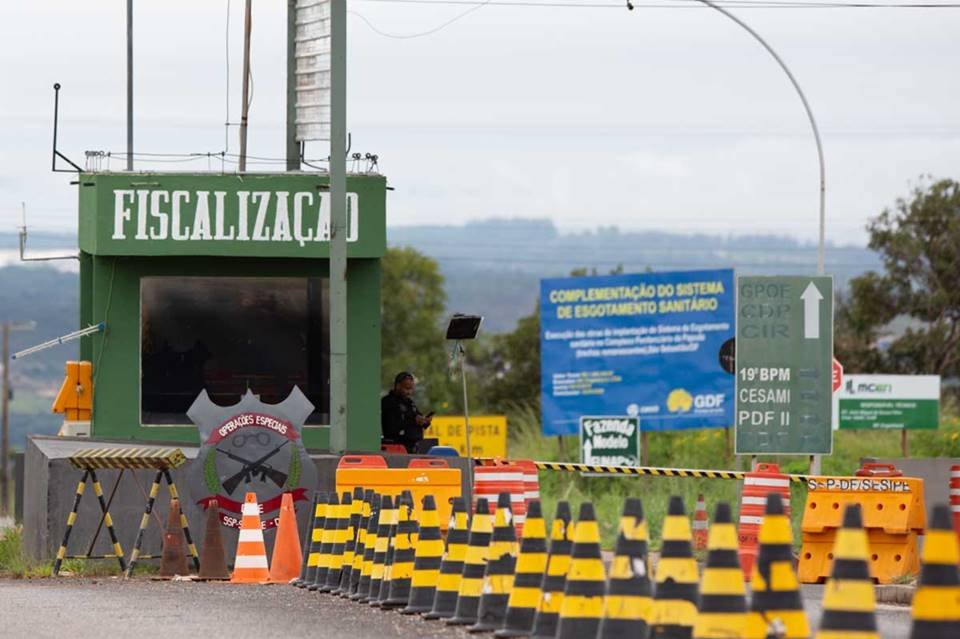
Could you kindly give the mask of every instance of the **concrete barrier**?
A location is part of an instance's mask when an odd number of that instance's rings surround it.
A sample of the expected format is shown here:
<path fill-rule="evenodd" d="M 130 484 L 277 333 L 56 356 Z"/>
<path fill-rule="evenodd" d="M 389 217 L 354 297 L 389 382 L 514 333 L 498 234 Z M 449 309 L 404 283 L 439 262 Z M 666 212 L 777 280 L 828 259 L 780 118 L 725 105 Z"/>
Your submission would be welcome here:
<path fill-rule="evenodd" d="M 191 494 L 187 478 L 199 450 L 197 446 L 167 443 L 147 444 L 138 442 L 38 436 L 28 438 L 24 467 L 23 521 L 25 550 L 37 560 L 52 559 L 61 543 L 67 517 L 73 504 L 76 486 L 83 472 L 72 467 L 68 458 L 79 449 L 110 446 L 126 446 L 142 448 L 179 446 L 189 461 L 172 473 L 181 497 L 181 505 L 201 554 L 204 513 Z M 153 470 L 127 470 L 109 509 L 115 525 L 121 546 L 128 558 L 134 543 L 150 486 L 155 474 Z M 82 499 L 70 543 L 70 554 L 80 554 L 86 551 L 100 519 L 101 514 L 96 498 Z M 334 490 L 336 468 L 341 456 L 330 454 L 310 454 L 317 470 L 317 485 L 310 489 Z M 143 554 L 160 555 L 161 526 L 154 519 L 146 530 L 141 550 Z M 119 472 L 103 470 L 98 473 L 106 499 L 110 495 Z M 162 484 L 154 510 L 162 519 L 167 510 L 169 500 L 166 485 Z M 445 458 L 449 464 L 462 470 L 464 496 L 469 497 L 465 458 Z M 108 535 L 102 530 L 92 554 L 112 553 Z M 389 467 L 405 467 L 413 456 L 399 455 L 384 455 Z M 299 529 L 305 531 L 311 514 L 308 501 L 297 513 Z M 227 548 L 234 547 L 239 530 L 223 527 L 224 543 Z M 268 554 L 272 552 L 275 529 L 264 531 Z M 133 475 L 140 487 L 133 481 L 126 475 Z"/>
<path fill-rule="evenodd" d="M 935 458 L 874 458 L 866 457 L 861 459 L 861 467 L 866 463 L 882 463 L 893 464 L 907 477 L 916 477 L 924 480 L 924 492 L 925 502 L 928 507 L 941 503 L 949 503 L 949 493 L 950 465 L 955 464 L 960 464 L 960 458 L 939 457 Z"/>

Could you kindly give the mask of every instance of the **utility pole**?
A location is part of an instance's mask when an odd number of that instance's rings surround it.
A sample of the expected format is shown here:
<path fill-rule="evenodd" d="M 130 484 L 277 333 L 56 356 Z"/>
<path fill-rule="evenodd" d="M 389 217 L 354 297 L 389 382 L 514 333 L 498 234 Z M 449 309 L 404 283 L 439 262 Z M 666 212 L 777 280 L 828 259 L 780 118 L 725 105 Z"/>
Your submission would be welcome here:
<path fill-rule="evenodd" d="M 240 132 L 239 172 L 244 172 L 246 168 L 247 144 L 247 132 L 249 96 L 250 62 L 250 44 L 252 23 L 252 0 L 246 0 L 245 7 L 244 42 L 242 96 Z"/>
<path fill-rule="evenodd" d="M 0 435 L 0 514 L 7 515 L 9 511 L 9 473 L 8 469 L 9 451 L 9 397 L 10 393 L 9 374 L 9 345 L 10 323 L 4 322 L 2 328 L 2 358 L 3 362 L 2 385 L 2 406 L 0 410 L 2 414 L 2 435 Z"/>
<path fill-rule="evenodd" d="M 336 453 L 345 452 L 347 447 L 347 268 L 346 153 L 346 0 L 331 0 L 331 117 L 329 170 L 330 180 L 331 214 L 329 291 L 330 297 L 330 339 L 331 409 L 330 451 Z"/>
<path fill-rule="evenodd" d="M 133 171 L 133 9 L 132 4 L 133 0 L 127 0 L 126 7 L 126 27 L 127 35 L 126 46 L 127 80 L 126 108 L 127 126 L 126 135 L 127 139 L 126 170 Z"/>
<path fill-rule="evenodd" d="M 286 57 L 286 135 L 285 139 L 286 153 L 286 171 L 298 171 L 300 167 L 299 156 L 299 146 L 296 136 L 296 12 L 297 0 L 287 0 L 287 44 Z"/>
<path fill-rule="evenodd" d="M 3 367 L 0 406 L 0 515 L 6 515 L 10 513 L 9 504 L 9 401 L 11 392 L 10 388 L 9 367 L 10 360 L 9 345 L 9 338 L 11 330 L 32 330 L 35 326 L 34 322 L 13 322 L 7 321 L 2 324 L 0 341 L 2 341 L 2 363 Z"/>

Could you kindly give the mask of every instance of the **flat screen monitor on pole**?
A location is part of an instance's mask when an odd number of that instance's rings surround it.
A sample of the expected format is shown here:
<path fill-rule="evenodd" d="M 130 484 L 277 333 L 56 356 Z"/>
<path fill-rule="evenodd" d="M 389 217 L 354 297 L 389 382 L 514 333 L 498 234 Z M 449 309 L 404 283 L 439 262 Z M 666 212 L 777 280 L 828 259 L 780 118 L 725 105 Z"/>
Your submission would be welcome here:
<path fill-rule="evenodd" d="M 483 316 L 461 314 L 457 313 L 452 316 L 448 325 L 446 335 L 447 340 L 455 341 L 453 354 L 460 362 L 461 375 L 463 394 L 464 426 L 466 453 L 468 459 L 467 470 L 468 486 L 473 486 L 472 453 L 470 438 L 471 431 L 469 419 L 468 400 L 466 377 L 465 352 L 462 341 L 476 339 Z"/>
<path fill-rule="evenodd" d="M 469 340 L 476 339 L 482 320 L 482 316 L 458 314 L 454 314 L 451 318 L 447 328 L 446 337 L 447 340 Z"/>

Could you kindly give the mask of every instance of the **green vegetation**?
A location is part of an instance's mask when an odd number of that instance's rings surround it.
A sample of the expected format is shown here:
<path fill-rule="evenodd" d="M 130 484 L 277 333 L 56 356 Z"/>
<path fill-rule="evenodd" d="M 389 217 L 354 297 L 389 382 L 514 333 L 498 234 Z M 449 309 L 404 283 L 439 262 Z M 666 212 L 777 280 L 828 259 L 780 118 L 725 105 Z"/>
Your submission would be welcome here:
<path fill-rule="evenodd" d="M 18 526 L 0 531 L 0 577 L 22 579 L 49 577 L 52 573 L 52 561 L 36 561 L 29 557 L 23 547 L 23 536 L 22 527 Z M 66 559 L 61 568 L 61 575 L 66 576 L 89 577 L 114 577 L 122 574 L 116 560 L 98 560 Z M 134 567 L 133 576 L 155 574 L 159 568 L 149 562 L 141 562 Z"/>
<path fill-rule="evenodd" d="M 628 497 L 642 497 L 654 549 L 659 547 L 661 530 L 669 495 L 681 495 L 691 515 L 699 492 L 704 494 L 710 514 L 719 501 L 728 501 L 736 511 L 739 486 L 736 481 L 687 478 L 652 477 L 585 477 L 580 474 L 560 471 L 540 471 L 540 487 L 545 516 L 552 516 L 557 500 L 570 500 L 575 512 L 582 500 L 590 500 L 596 506 L 604 548 L 612 547 L 623 502 Z M 649 433 L 649 461 L 652 466 L 713 469 L 736 469 L 737 461 L 727 452 L 724 429 Z M 510 457 L 550 461 L 579 461 L 577 437 L 545 437 L 541 436 L 539 412 L 523 405 L 508 412 Z M 862 457 L 897 457 L 900 453 L 900 431 L 838 431 L 835 438 L 834 454 L 823 459 L 823 473 L 829 475 L 851 475 L 859 468 Z M 939 431 L 916 431 L 909 435 L 912 454 L 918 457 L 954 456 L 960 454 L 960 418 L 952 416 L 943 419 Z M 792 487 L 791 502 L 795 544 L 799 547 L 799 528 L 806 497 L 806 489 L 798 484 Z M 760 461 L 778 463 L 782 472 L 802 474 L 809 471 L 806 457 L 778 457 L 761 457 Z"/>
<path fill-rule="evenodd" d="M 960 376 L 960 292 L 956 285 L 960 260 L 960 219 L 956 216 L 960 205 L 960 183 L 947 179 L 935 181 L 924 179 L 908 198 L 898 199 L 893 208 L 884 211 L 869 223 L 869 247 L 879 254 L 884 270 L 879 273 L 872 271 L 851 280 L 849 294 L 840 299 L 835 330 L 835 352 L 847 371 L 860 373 L 936 374 L 946 378 Z M 893 334 L 890 327 L 895 321 L 905 328 L 898 334 Z"/>

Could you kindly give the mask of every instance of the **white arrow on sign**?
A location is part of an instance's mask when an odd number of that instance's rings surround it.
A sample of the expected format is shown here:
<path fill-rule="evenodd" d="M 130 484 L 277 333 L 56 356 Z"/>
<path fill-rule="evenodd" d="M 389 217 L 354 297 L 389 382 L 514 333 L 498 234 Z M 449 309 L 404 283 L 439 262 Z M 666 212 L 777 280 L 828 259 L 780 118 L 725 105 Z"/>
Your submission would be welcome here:
<path fill-rule="evenodd" d="M 819 309 L 820 301 L 824 298 L 812 281 L 811 281 L 801 295 L 804 305 L 804 337 L 807 339 L 819 339 L 820 335 L 819 316 Z"/>

